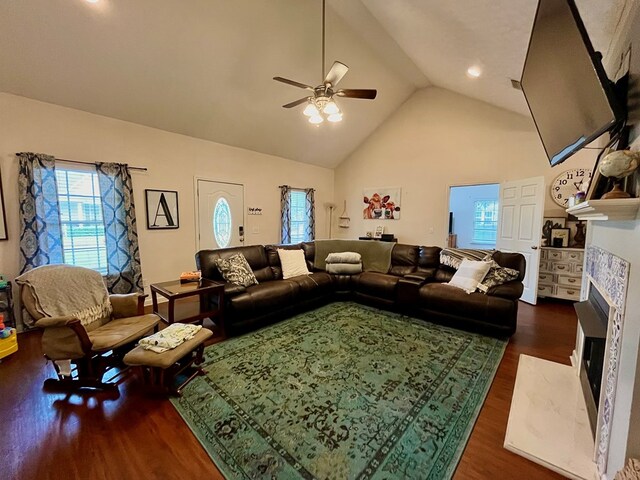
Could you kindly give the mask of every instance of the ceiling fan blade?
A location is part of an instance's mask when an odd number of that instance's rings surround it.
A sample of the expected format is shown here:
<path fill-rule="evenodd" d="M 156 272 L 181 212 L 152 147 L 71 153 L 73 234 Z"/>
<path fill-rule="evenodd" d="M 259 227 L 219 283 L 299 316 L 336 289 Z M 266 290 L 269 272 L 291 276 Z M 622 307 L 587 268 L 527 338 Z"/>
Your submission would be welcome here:
<path fill-rule="evenodd" d="M 335 87 L 346 74 L 349 68 L 349 67 L 339 61 L 335 61 L 332 66 L 329 72 L 327 74 L 324 83 L 330 83 L 332 87 Z"/>
<path fill-rule="evenodd" d="M 283 105 L 283 108 L 292 108 L 304 103 L 308 102 L 311 97 L 305 97 L 303 98 L 302 98 L 293 102 Z"/>
<path fill-rule="evenodd" d="M 281 77 L 273 77 L 274 80 L 303 89 L 307 89 L 313 91 L 313 87 L 288 79 Z"/>
<path fill-rule="evenodd" d="M 335 95 L 342 97 L 350 98 L 367 99 L 375 99 L 377 94 L 377 90 L 373 89 L 342 89 L 335 92 Z"/>

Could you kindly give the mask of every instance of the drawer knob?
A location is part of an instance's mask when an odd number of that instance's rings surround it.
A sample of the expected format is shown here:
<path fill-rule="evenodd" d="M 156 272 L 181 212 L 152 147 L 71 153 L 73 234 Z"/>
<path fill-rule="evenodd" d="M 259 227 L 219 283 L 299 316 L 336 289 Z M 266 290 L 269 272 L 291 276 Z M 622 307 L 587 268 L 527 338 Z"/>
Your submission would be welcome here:
<path fill-rule="evenodd" d="M 557 265 L 557 268 L 560 270 L 564 270 L 565 268 L 565 266 L 561 265 Z"/>
<path fill-rule="evenodd" d="M 576 279 L 570 278 L 568 280 L 569 283 L 575 283 L 576 281 Z"/>
<path fill-rule="evenodd" d="M 567 290 L 567 293 L 570 295 L 572 295 L 576 293 L 575 291 L 571 290 Z"/>

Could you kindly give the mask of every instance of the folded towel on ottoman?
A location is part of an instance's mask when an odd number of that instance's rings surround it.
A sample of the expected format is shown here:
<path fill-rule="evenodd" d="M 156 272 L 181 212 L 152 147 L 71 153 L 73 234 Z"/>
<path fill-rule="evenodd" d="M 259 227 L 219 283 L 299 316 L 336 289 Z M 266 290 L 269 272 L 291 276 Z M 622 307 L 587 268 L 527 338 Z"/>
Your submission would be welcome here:
<path fill-rule="evenodd" d="M 162 353 L 175 348 L 194 337 L 202 327 L 198 325 L 175 323 L 160 331 L 150 336 L 144 338 L 139 341 L 138 345 L 143 348 L 158 353 Z"/>

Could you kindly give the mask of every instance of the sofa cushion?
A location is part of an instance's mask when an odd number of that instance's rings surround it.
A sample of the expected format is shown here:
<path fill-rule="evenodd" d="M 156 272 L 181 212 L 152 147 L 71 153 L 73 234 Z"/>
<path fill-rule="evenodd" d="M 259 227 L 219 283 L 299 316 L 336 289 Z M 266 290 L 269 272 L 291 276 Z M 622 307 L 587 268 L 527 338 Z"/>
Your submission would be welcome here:
<path fill-rule="evenodd" d="M 313 298 L 326 295 L 331 293 L 333 285 L 333 278 L 328 272 L 314 272 L 309 275 L 293 277 L 289 281 L 294 282 L 300 287 L 300 295 L 305 298 Z"/>
<path fill-rule="evenodd" d="M 259 283 L 253 273 L 249 264 L 242 253 L 237 253 L 227 258 L 220 258 L 215 260 L 216 267 L 217 267 L 225 281 L 246 287 Z"/>
<path fill-rule="evenodd" d="M 113 320 L 98 328 L 89 332 L 88 335 L 92 343 L 92 349 L 95 351 L 101 351 L 116 348 L 141 338 L 148 333 L 159 323 L 160 319 L 156 314 L 147 314 L 145 315 L 117 319 Z"/>
<path fill-rule="evenodd" d="M 245 317 L 261 311 L 276 310 L 288 306 L 293 306 L 298 299 L 300 291 L 300 287 L 297 282 L 290 280 L 276 280 L 264 282 L 248 287 L 245 292 L 232 297 L 229 302 L 233 310 L 233 314 L 238 314 Z"/>
<path fill-rule="evenodd" d="M 374 272 L 364 272 L 354 277 L 354 287 L 357 292 L 364 293 L 370 296 L 377 296 L 389 300 L 395 299 L 397 284 L 400 278 L 393 275 Z"/>
<path fill-rule="evenodd" d="M 440 265 L 439 255 L 441 250 L 441 247 L 427 246 L 420 246 L 419 249 L 418 264 L 417 271 L 421 272 L 425 271 L 429 271 L 434 272 Z"/>
<path fill-rule="evenodd" d="M 389 273 L 400 276 L 406 275 L 417 270 L 419 253 L 419 247 L 411 245 L 396 244 L 393 249 L 391 259 L 391 266 Z"/>
<path fill-rule="evenodd" d="M 421 287 L 419 291 L 419 307 L 441 312 L 452 316 L 472 318 L 495 324 L 500 324 L 504 323 L 503 319 L 511 317 L 514 306 L 513 300 L 484 294 L 479 292 L 468 294 L 460 289 L 444 283 L 429 283 Z"/>

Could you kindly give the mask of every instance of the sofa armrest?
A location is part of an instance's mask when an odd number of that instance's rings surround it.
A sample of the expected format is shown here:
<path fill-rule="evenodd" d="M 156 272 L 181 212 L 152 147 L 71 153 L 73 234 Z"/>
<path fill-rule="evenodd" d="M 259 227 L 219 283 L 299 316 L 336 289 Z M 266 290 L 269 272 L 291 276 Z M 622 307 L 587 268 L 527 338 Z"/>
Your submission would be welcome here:
<path fill-rule="evenodd" d="M 224 293 L 225 297 L 229 297 L 237 295 L 246 291 L 246 287 L 236 284 L 228 282 L 224 285 Z"/>
<path fill-rule="evenodd" d="M 523 283 L 519 280 L 514 280 L 498 286 L 492 287 L 487 291 L 487 295 L 497 296 L 499 297 L 516 300 L 519 299 L 523 292 L 524 288 Z"/>
<path fill-rule="evenodd" d="M 61 316 L 57 317 L 44 317 L 36 321 L 34 324 L 36 327 L 41 328 L 62 327 L 69 326 L 74 323 L 80 323 L 80 320 L 72 316 Z"/>
<path fill-rule="evenodd" d="M 113 309 L 112 318 L 126 318 L 144 314 L 144 300 L 147 296 L 136 293 L 130 294 L 113 294 L 108 296 Z"/>

